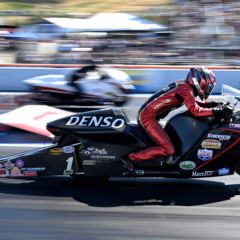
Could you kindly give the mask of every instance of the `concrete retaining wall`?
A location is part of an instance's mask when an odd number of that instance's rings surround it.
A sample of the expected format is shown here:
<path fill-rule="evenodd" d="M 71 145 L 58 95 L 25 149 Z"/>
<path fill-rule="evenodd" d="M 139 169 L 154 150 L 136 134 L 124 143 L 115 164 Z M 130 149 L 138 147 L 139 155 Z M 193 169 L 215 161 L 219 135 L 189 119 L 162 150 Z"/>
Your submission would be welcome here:
<path fill-rule="evenodd" d="M 159 90 L 166 85 L 172 82 L 180 79 L 184 79 L 189 68 L 190 67 L 174 67 L 146 66 L 114 66 L 128 73 L 132 78 L 134 82 L 136 89 L 136 93 L 151 93 L 155 92 Z M 30 88 L 23 83 L 23 80 L 29 78 L 36 76 L 48 74 L 70 74 L 76 67 L 60 67 L 31 66 L 32 67 L 24 66 L 0 66 L 0 91 L 5 92 L 23 92 L 30 91 Z M 215 95 L 221 93 L 221 84 L 227 84 L 240 89 L 240 69 L 233 67 L 210 67 L 214 72 L 216 76 L 218 81 L 217 85 L 214 90 Z"/>

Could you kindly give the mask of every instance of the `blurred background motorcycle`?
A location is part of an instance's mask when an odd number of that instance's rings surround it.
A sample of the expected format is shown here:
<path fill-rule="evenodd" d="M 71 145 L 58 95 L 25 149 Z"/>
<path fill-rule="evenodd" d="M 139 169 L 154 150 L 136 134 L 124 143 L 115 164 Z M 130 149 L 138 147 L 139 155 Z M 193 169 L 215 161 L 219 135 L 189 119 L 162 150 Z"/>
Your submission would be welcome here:
<path fill-rule="evenodd" d="M 69 75 L 58 74 L 38 76 L 24 80 L 24 83 L 31 87 L 34 94 L 31 94 L 31 100 L 35 103 L 46 104 L 51 106 L 64 105 L 62 106 L 81 105 L 99 105 L 112 104 L 116 106 L 122 106 L 127 102 L 128 98 L 127 94 L 133 92 L 134 86 L 130 77 L 123 71 L 107 67 L 99 67 L 95 65 L 88 65 L 73 71 Z"/>

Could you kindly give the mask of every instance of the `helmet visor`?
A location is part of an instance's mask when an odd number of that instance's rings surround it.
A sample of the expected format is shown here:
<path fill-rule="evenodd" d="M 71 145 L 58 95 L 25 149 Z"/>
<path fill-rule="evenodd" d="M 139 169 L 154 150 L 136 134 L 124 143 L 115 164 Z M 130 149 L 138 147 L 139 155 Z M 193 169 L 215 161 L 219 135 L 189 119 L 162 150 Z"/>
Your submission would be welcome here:
<path fill-rule="evenodd" d="M 215 84 L 210 80 L 209 80 L 206 86 L 206 88 L 205 92 L 206 98 L 210 95 L 212 91 L 215 86 Z"/>

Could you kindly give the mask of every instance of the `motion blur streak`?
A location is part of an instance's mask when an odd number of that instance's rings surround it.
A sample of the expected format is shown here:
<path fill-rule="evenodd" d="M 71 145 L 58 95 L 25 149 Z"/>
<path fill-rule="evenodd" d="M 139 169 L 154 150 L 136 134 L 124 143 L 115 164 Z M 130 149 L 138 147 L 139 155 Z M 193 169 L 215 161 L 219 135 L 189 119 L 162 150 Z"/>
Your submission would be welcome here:
<path fill-rule="evenodd" d="M 240 230 L 239 225 L 240 211 L 238 207 L 240 203 L 239 192 L 240 187 L 238 177 L 234 175 L 230 177 L 207 180 L 184 180 L 162 179 L 142 180 L 112 179 L 107 185 L 91 184 L 75 184 L 72 179 L 64 177 L 42 178 L 36 181 L 32 180 L 2 179 L 0 185 L 0 207 L 2 215 L 0 229 L 2 239 L 27 239 L 46 240 L 55 239 L 61 240 L 70 239 L 142 239 L 146 240 L 163 239 L 239 239 Z M 12 232 L 9 227 L 14 228 Z"/>

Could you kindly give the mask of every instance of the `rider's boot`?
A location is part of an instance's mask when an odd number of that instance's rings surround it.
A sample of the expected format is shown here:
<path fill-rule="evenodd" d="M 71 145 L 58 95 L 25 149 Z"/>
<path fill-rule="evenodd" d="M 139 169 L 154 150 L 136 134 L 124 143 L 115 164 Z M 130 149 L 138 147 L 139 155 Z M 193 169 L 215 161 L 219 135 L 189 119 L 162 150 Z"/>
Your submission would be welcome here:
<path fill-rule="evenodd" d="M 165 165 L 171 165 L 175 164 L 176 161 L 175 160 L 172 155 L 167 157 L 166 158 L 164 161 Z"/>
<path fill-rule="evenodd" d="M 123 167 L 127 170 L 128 170 L 131 175 L 135 176 L 135 172 L 133 162 L 128 156 L 125 156 L 121 157 L 121 160 L 123 164 Z"/>

